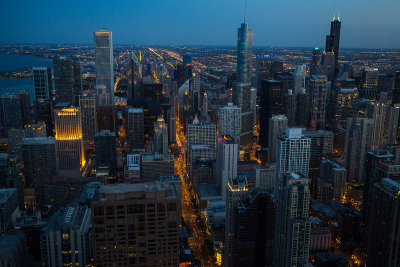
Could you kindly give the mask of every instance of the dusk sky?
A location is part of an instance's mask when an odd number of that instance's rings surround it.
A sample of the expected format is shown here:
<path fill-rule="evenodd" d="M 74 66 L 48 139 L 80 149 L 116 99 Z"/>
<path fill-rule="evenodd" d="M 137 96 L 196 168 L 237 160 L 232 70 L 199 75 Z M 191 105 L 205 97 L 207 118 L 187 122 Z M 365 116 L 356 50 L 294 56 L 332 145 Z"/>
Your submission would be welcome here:
<path fill-rule="evenodd" d="M 205 45 L 236 45 L 237 29 L 243 21 L 244 0 L 79 0 L 71 0 L 65 1 L 51 0 L 32 1 L 0 0 L 0 43 L 34 43 L 93 44 L 93 29 L 106 28 L 112 31 L 114 44 Z M 346 48 L 400 48 L 400 0 L 394 0 L 281 0 L 247 0 L 247 21 L 253 30 L 254 36 L 254 46 L 269 46 L 324 47 L 325 35 L 329 33 L 330 21 L 336 8 L 336 13 L 340 10 L 342 24 L 341 47 Z"/>

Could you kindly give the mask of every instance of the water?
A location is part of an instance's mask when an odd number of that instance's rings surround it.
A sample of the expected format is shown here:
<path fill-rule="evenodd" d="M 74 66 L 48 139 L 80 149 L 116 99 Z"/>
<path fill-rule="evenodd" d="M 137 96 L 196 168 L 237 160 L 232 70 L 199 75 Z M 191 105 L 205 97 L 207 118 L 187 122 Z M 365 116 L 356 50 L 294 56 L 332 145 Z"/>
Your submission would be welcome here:
<path fill-rule="evenodd" d="M 52 67 L 52 60 L 50 59 L 33 56 L 28 55 L 14 54 L 0 54 L 0 72 L 13 71 L 25 68 L 38 67 Z"/>
<path fill-rule="evenodd" d="M 39 67 L 52 67 L 52 60 L 50 59 L 33 56 L 16 54 L 0 54 L 0 72 L 6 72 L 18 70 L 26 68 Z M 0 95 L 3 95 L 5 93 L 16 93 L 20 91 L 27 91 L 30 93 L 31 101 L 33 101 L 34 95 L 34 90 L 33 81 L 30 79 L 0 79 Z"/>

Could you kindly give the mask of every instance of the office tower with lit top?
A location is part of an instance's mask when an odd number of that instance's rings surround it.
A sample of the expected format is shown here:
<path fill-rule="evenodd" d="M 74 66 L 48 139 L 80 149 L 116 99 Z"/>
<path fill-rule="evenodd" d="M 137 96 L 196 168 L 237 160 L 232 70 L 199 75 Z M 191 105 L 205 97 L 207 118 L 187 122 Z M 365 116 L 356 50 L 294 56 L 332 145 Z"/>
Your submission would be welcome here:
<path fill-rule="evenodd" d="M 82 128 L 82 137 L 85 145 L 89 144 L 93 145 L 94 139 L 94 137 L 97 131 L 96 114 L 96 108 L 95 97 L 87 95 L 88 96 L 81 96 L 79 99 L 79 107 L 81 112 Z"/>
<path fill-rule="evenodd" d="M 92 266 L 93 262 L 92 241 L 91 212 L 90 208 L 85 206 L 69 205 L 68 207 L 60 209 L 51 217 L 46 225 L 42 230 L 40 241 L 42 260 L 43 265 L 51 267 L 62 266 Z"/>
<path fill-rule="evenodd" d="M 98 105 L 113 105 L 114 91 L 114 84 L 113 53 L 112 36 L 112 32 L 104 29 L 100 29 L 94 32 L 95 57 L 96 73 L 96 87 L 98 99 Z"/>
<path fill-rule="evenodd" d="M 227 135 L 220 135 L 217 139 L 216 166 L 217 176 L 217 186 L 222 194 L 222 199 L 225 200 L 226 198 L 226 187 L 227 189 L 229 179 L 237 177 L 237 166 L 239 145 L 235 141 L 231 136 Z"/>
<path fill-rule="evenodd" d="M 251 70 L 252 48 L 253 33 L 246 23 L 242 23 L 240 28 L 238 29 L 237 50 L 237 72 L 236 81 L 234 85 L 233 94 L 234 103 L 241 108 L 242 123 L 241 138 L 240 140 L 242 148 L 249 148 L 252 146 L 253 136 L 253 112 L 251 108 Z"/>
<path fill-rule="evenodd" d="M 339 62 L 338 64 L 339 52 L 340 40 L 341 24 L 340 17 L 339 15 L 336 19 L 335 16 L 334 16 L 331 22 L 330 33 L 331 34 L 326 36 L 326 42 L 325 51 L 328 52 L 333 52 L 334 54 L 334 77 L 336 77 L 339 71 Z"/>
<path fill-rule="evenodd" d="M 229 135 L 234 139 L 236 143 L 240 144 L 241 122 L 241 112 L 240 107 L 236 106 L 233 105 L 233 103 L 229 103 L 225 106 L 223 106 L 219 108 L 218 113 L 218 122 L 219 122 L 218 126 L 219 134 L 222 135 Z"/>
<path fill-rule="evenodd" d="M 51 68 L 47 67 L 33 67 L 32 69 L 34 86 L 35 94 L 35 98 L 36 100 L 41 99 L 51 99 L 53 98 L 52 77 Z"/>
<path fill-rule="evenodd" d="M 309 246 L 310 240 L 311 224 L 309 217 L 310 191 L 308 183 L 308 178 L 299 173 L 289 172 L 282 175 L 283 179 L 281 189 L 279 187 L 276 205 L 276 218 L 275 231 L 274 254 L 274 262 L 275 266 L 289 267 L 294 266 L 308 266 Z"/>
<path fill-rule="evenodd" d="M 168 152 L 168 128 L 162 116 L 159 116 L 154 126 L 154 134 L 153 147 L 153 151 L 159 152 L 161 154 L 167 154 Z"/>
<path fill-rule="evenodd" d="M 68 108 L 63 108 L 54 111 L 55 121 L 56 141 L 56 145 L 58 168 L 59 175 L 67 175 L 79 177 L 81 176 L 80 170 L 85 164 L 85 159 L 83 149 L 82 131 L 81 122 L 81 116 L 79 108 L 75 107 Z"/>
<path fill-rule="evenodd" d="M 94 266 L 109 266 L 117 263 L 121 266 L 179 266 L 179 233 L 181 197 L 179 181 L 167 182 L 154 182 L 131 184 L 105 185 L 100 187 L 95 195 L 91 207 L 92 213 Z"/>

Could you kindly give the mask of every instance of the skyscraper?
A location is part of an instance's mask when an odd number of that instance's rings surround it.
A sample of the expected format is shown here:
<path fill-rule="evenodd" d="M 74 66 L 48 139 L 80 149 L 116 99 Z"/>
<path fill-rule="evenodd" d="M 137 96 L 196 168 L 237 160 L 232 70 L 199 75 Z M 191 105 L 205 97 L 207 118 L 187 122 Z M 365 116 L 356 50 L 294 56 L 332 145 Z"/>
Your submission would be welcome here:
<path fill-rule="evenodd" d="M 153 151 L 159 152 L 161 154 L 167 154 L 168 152 L 168 128 L 162 116 L 159 116 L 154 126 L 154 134 L 153 147 Z"/>
<path fill-rule="evenodd" d="M 96 114 L 96 107 L 95 98 L 92 96 L 81 96 L 79 99 L 79 107 L 81 112 L 82 136 L 83 140 L 85 144 L 93 144 L 94 140 L 94 136 L 97 131 Z"/>
<path fill-rule="evenodd" d="M 304 65 L 297 65 L 295 71 L 293 72 L 294 84 L 293 88 L 294 94 L 300 93 L 302 89 L 305 88 L 305 80 L 307 68 L 307 66 L 303 64 Z"/>
<path fill-rule="evenodd" d="M 44 100 L 53 98 L 52 77 L 51 68 L 47 67 L 33 67 L 32 71 L 33 73 L 33 78 L 35 93 L 35 99 L 44 99 Z"/>
<path fill-rule="evenodd" d="M 46 132 L 47 136 L 54 136 L 53 129 L 53 101 L 50 99 L 36 99 L 34 103 L 34 110 L 35 120 L 38 121 L 42 121 L 45 123 L 46 127 Z"/>
<path fill-rule="evenodd" d="M 216 146 L 216 128 L 215 124 L 206 122 L 194 122 L 193 124 L 189 124 L 188 126 L 187 141 L 187 146 L 188 148 L 193 145 L 203 145 L 210 146 L 215 152 Z"/>
<path fill-rule="evenodd" d="M 400 239 L 398 232 L 396 231 L 400 216 L 400 196 L 399 198 L 400 187 L 399 183 L 389 178 L 385 178 L 380 182 L 374 184 L 372 189 L 374 198 L 374 200 L 371 204 L 371 210 L 367 226 L 367 266 L 395 266 L 399 265 L 400 257 L 399 249 L 393 249 L 398 246 Z"/>
<path fill-rule="evenodd" d="M 304 177 L 308 177 L 309 171 L 310 151 L 311 139 L 304 136 L 301 128 L 286 128 L 286 134 L 279 138 L 278 137 L 277 146 L 276 177 L 275 181 L 274 192 L 275 196 L 277 196 L 277 190 L 283 186 L 285 181 L 282 178 L 282 174 L 289 172 L 294 172 L 302 174 Z"/>
<path fill-rule="evenodd" d="M 55 121 L 56 141 L 56 145 L 58 168 L 59 175 L 70 175 L 79 177 L 81 168 L 85 165 L 85 160 L 83 148 L 82 133 L 80 108 L 72 107 L 70 108 L 63 108 L 54 111 Z"/>
<path fill-rule="evenodd" d="M 217 188 L 221 191 L 222 195 L 222 199 L 225 200 L 226 198 L 226 190 L 228 183 L 229 179 L 234 179 L 237 175 L 237 170 L 238 152 L 239 146 L 231 136 L 227 135 L 220 135 L 217 139 L 216 165 L 217 177 Z"/>
<path fill-rule="evenodd" d="M 21 104 L 22 116 L 23 125 L 26 125 L 31 123 L 32 121 L 31 112 L 30 93 L 26 91 L 21 91 L 17 93 L 17 96 L 19 96 Z"/>
<path fill-rule="evenodd" d="M 277 139 L 281 137 L 282 135 L 286 133 L 286 129 L 288 126 L 288 121 L 286 116 L 281 114 L 277 115 L 272 115 L 272 116 L 269 120 L 269 124 L 268 145 L 268 162 L 271 163 L 275 163 L 276 161 L 276 153 L 277 153 L 276 149 Z"/>
<path fill-rule="evenodd" d="M 259 143 L 262 147 L 268 145 L 269 136 L 269 119 L 275 114 L 283 114 L 284 108 L 283 109 L 284 97 L 283 84 L 281 81 L 273 80 L 261 80 L 260 105 L 260 126 Z"/>
<path fill-rule="evenodd" d="M 177 182 L 157 182 L 148 183 L 105 185 L 100 187 L 92 202 L 92 223 L 94 231 L 93 243 L 94 261 L 94 266 L 107 266 L 117 263 L 121 266 L 136 266 L 140 265 L 149 266 L 179 266 L 179 233 L 181 198 L 180 187 Z M 114 219 L 106 219 L 110 216 Z"/>
<path fill-rule="evenodd" d="M 301 174 L 290 172 L 283 174 L 283 185 L 278 191 L 276 214 L 274 253 L 274 262 L 275 266 L 289 267 L 296 266 L 300 266 L 304 267 L 308 266 L 309 247 L 311 227 L 311 223 L 309 219 L 309 212 L 310 192 L 308 183 L 308 179 Z"/>
<path fill-rule="evenodd" d="M 24 165 L 25 184 L 29 186 L 40 184 L 41 180 L 46 181 L 46 179 L 50 179 L 52 176 L 57 174 L 57 165 L 56 156 L 55 141 L 54 137 L 39 137 L 37 138 L 27 138 L 23 139 L 22 146 L 22 157 Z"/>
<path fill-rule="evenodd" d="M 227 106 L 220 107 L 218 111 L 219 131 L 219 135 L 229 135 L 234 139 L 236 143 L 240 144 L 241 122 L 241 112 L 240 107 L 232 105 L 234 104 L 232 103 L 228 103 Z"/>
<path fill-rule="evenodd" d="M 18 129 L 23 129 L 24 125 L 23 120 L 23 112 L 21 102 L 21 100 L 19 96 L 14 94 L 3 94 L 0 99 L 0 123 L 7 129 L 15 128 Z"/>
<path fill-rule="evenodd" d="M 132 108 L 128 107 L 126 110 L 127 117 L 126 118 L 126 136 L 127 142 L 129 149 L 139 149 L 144 148 L 144 116 L 143 109 L 141 108 Z"/>
<path fill-rule="evenodd" d="M 252 43 L 253 33 L 246 23 L 242 23 L 240 28 L 238 29 L 237 50 L 237 76 L 233 91 L 234 103 L 241 108 L 242 117 L 241 143 L 241 147 L 246 148 L 250 148 L 253 140 L 253 112 L 251 109 L 251 69 L 252 47 Z"/>
<path fill-rule="evenodd" d="M 331 22 L 330 31 L 330 35 L 326 35 L 326 42 L 325 51 L 328 52 L 332 52 L 334 53 L 335 61 L 335 65 L 334 63 L 335 69 L 335 77 L 336 77 L 339 71 L 339 65 L 338 61 L 339 55 L 340 33 L 341 29 L 341 24 L 340 17 L 339 15 L 336 19 L 335 16 L 334 16 Z"/>
<path fill-rule="evenodd" d="M 374 150 L 380 148 L 380 146 L 390 144 L 395 144 L 396 142 L 398 123 L 399 120 L 400 104 L 389 105 L 379 102 L 374 104 L 373 118 L 374 122 L 373 137 L 372 143 L 371 150 Z"/>
<path fill-rule="evenodd" d="M 116 134 L 107 130 L 104 130 L 95 134 L 94 141 L 95 145 L 96 165 L 99 166 L 101 165 L 109 167 L 110 172 L 114 172 L 117 168 L 117 155 Z"/>
<path fill-rule="evenodd" d="M 41 236 L 41 245 L 42 263 L 46 266 L 52 267 L 69 265 L 76 266 L 88 266 L 92 265 L 93 256 L 92 245 L 91 209 L 85 206 L 69 205 L 68 207 L 59 209 L 49 220 L 45 227 L 43 228 Z"/>
<path fill-rule="evenodd" d="M 364 184 L 364 175 L 365 157 L 367 152 L 371 149 L 373 134 L 373 120 L 366 118 L 357 118 L 353 117 L 347 119 L 346 133 L 345 142 L 345 149 L 344 153 L 345 157 L 345 164 L 347 171 L 348 178 L 347 182 L 354 184 Z"/>
<path fill-rule="evenodd" d="M 9 188 L 16 188 L 18 195 L 18 205 L 20 210 L 24 210 L 25 205 L 24 204 L 24 198 L 23 183 L 22 176 L 20 158 L 16 155 L 10 155 L 6 153 L 0 153 L 0 188 L 6 189 Z"/>
<path fill-rule="evenodd" d="M 310 81 L 310 90 L 312 98 L 311 121 L 311 129 L 317 129 L 320 124 L 323 128 L 325 127 L 326 113 L 327 91 L 327 77 L 324 75 L 313 75 Z"/>
<path fill-rule="evenodd" d="M 53 60 L 54 72 L 54 76 L 55 92 L 56 102 L 67 102 L 73 105 L 78 105 L 79 96 L 81 92 L 82 88 L 82 83 L 81 74 L 80 63 L 64 57 L 60 57 Z"/>
<path fill-rule="evenodd" d="M 94 32 L 95 57 L 96 69 L 96 87 L 98 98 L 98 105 L 113 105 L 114 91 L 114 80 L 113 57 L 112 32 L 104 29 L 100 29 Z"/>

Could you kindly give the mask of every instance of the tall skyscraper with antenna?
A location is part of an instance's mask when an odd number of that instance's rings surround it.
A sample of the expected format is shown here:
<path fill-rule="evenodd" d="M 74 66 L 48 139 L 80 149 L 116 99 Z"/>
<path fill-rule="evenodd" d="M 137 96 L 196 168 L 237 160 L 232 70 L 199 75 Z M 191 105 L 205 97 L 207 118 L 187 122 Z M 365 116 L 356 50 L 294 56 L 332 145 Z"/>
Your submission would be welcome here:
<path fill-rule="evenodd" d="M 334 14 L 333 18 L 331 22 L 330 33 L 331 34 L 326 36 L 326 43 L 325 52 L 333 52 L 335 57 L 335 77 L 337 76 L 339 69 L 338 59 L 339 55 L 339 51 L 340 35 L 341 28 L 340 13 L 336 19 Z"/>
<path fill-rule="evenodd" d="M 252 47 L 253 32 L 245 21 L 238 30 L 237 49 L 237 77 L 233 92 L 235 104 L 241 108 L 241 114 L 242 120 L 240 144 L 242 148 L 250 148 L 252 144 L 253 132 L 253 112 L 251 108 L 251 69 Z"/>

